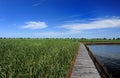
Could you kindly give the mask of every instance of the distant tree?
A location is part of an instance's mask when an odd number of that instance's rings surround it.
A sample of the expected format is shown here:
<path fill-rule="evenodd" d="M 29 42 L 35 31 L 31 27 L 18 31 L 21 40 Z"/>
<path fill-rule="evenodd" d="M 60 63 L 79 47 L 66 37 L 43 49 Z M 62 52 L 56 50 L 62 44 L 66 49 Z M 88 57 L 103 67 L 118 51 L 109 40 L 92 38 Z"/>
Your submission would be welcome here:
<path fill-rule="evenodd" d="M 99 38 L 96 38 L 96 40 L 99 40 Z"/>
<path fill-rule="evenodd" d="M 120 38 L 116 38 L 116 40 L 120 40 Z"/>
<path fill-rule="evenodd" d="M 103 40 L 108 40 L 105 38 L 103 38 Z"/>
<path fill-rule="evenodd" d="M 79 40 L 88 40 L 86 38 L 82 38 Z"/>
<path fill-rule="evenodd" d="M 5 39 L 6 39 L 6 37 L 2 38 Z"/>
<path fill-rule="evenodd" d="M 112 40 L 116 40 L 114 37 Z"/>
<path fill-rule="evenodd" d="M 32 39 L 28 37 L 27 39 Z"/>
<path fill-rule="evenodd" d="M 19 39 L 23 39 L 21 36 Z"/>

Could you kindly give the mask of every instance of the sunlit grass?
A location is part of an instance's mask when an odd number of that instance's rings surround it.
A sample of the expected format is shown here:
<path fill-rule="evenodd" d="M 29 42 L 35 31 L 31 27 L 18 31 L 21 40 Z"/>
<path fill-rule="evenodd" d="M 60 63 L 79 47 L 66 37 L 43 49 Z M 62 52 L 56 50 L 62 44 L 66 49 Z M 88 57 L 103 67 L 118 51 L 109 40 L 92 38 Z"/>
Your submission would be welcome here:
<path fill-rule="evenodd" d="M 77 51 L 77 49 L 79 45 L 77 42 L 73 42 L 72 40 L 66 39 L 0 39 L 0 78 L 65 78 L 67 73 L 69 69 L 74 56 Z"/>

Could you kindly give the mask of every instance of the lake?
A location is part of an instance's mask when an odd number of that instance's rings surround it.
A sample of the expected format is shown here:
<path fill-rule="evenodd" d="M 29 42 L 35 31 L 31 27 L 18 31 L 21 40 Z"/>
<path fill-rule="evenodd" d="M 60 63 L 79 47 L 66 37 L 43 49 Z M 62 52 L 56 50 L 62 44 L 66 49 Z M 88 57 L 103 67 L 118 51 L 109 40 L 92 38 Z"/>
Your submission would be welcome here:
<path fill-rule="evenodd" d="M 120 78 L 120 45 L 88 45 L 89 48 L 93 53 L 96 57 L 100 63 L 105 64 L 106 67 L 109 73 L 112 74 L 113 78 Z"/>

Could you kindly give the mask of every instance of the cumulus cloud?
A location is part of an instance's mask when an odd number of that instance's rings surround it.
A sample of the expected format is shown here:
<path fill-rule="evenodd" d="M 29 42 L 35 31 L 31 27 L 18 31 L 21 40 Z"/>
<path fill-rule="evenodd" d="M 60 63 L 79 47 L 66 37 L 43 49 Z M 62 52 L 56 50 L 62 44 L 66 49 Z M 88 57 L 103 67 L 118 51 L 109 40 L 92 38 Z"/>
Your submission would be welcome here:
<path fill-rule="evenodd" d="M 40 29 L 47 28 L 49 26 L 44 22 L 37 21 L 39 22 L 33 21 L 28 21 L 30 22 L 25 22 L 25 25 L 22 26 L 22 28 L 27 29 Z"/>
<path fill-rule="evenodd" d="M 56 27 L 55 26 L 56 30 L 49 31 L 37 32 L 32 33 L 32 34 L 34 37 L 49 38 L 57 38 L 72 37 L 79 37 L 77 38 L 84 36 L 84 35 L 89 36 L 91 33 L 94 34 L 94 31 L 92 32 L 93 31 L 87 32 L 83 30 L 98 29 L 100 29 L 100 31 L 96 32 L 99 33 L 96 35 L 101 35 L 101 31 L 102 30 L 104 30 L 104 28 L 111 28 L 120 27 L 120 18 L 118 17 L 107 18 L 109 17 L 105 18 L 99 18 L 93 19 L 89 21 L 85 22 L 86 21 L 82 22 L 80 21 L 79 23 L 79 20 L 68 21 L 68 22 L 64 24 L 59 26 L 60 27 Z M 25 25 L 22 26 L 22 28 L 33 29 L 42 29 L 48 27 L 46 23 L 45 22 L 41 22 L 31 21 L 30 22 L 26 22 Z M 102 31 L 102 32 L 106 32 L 104 31 Z"/>
<path fill-rule="evenodd" d="M 60 26 L 60 28 L 65 28 L 65 29 L 77 31 L 82 30 L 96 29 L 107 28 L 109 28 L 120 27 L 120 19 L 118 18 L 112 18 L 110 19 L 105 19 L 95 20 L 91 22 L 87 23 L 79 23 L 65 24 Z"/>

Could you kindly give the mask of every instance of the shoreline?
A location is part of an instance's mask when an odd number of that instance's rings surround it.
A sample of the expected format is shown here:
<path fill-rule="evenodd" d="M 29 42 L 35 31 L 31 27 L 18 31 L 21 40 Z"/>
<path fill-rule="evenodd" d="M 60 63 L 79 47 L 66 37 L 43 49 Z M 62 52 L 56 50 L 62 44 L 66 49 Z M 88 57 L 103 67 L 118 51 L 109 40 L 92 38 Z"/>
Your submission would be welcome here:
<path fill-rule="evenodd" d="M 120 45 L 120 42 L 82 42 L 83 44 L 88 45 Z"/>

